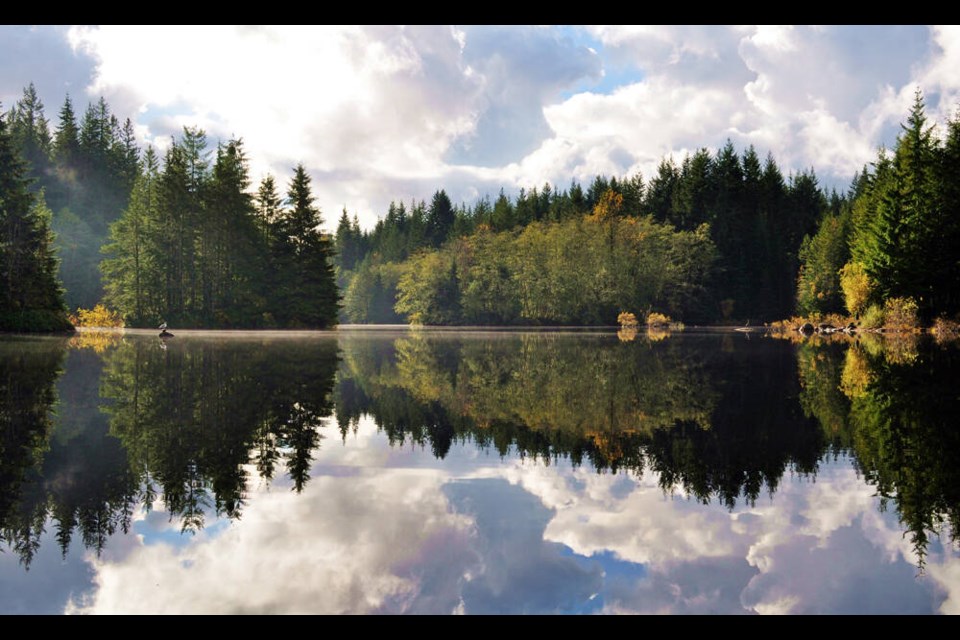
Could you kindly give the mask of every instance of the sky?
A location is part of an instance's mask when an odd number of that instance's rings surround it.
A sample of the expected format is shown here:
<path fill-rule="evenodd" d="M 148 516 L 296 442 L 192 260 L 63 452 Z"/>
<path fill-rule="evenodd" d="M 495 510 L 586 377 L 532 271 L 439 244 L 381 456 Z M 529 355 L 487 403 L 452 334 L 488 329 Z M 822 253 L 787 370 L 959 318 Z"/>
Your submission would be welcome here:
<path fill-rule="evenodd" d="M 369 229 L 392 200 L 427 200 L 441 187 L 458 203 L 549 183 L 566 188 L 573 179 L 586 184 L 596 176 L 652 175 L 664 155 L 679 160 L 701 147 L 714 151 L 730 139 L 739 150 L 753 144 L 762 157 L 771 152 L 785 173 L 813 168 L 824 186 L 845 189 L 854 173 L 875 158 L 879 146 L 892 146 L 918 87 L 924 92 L 930 119 L 943 124 L 960 106 L 960 27 L 896 26 L 678 26 L 199 26 L 0 26 L 0 101 L 7 110 L 34 81 L 53 126 L 67 92 L 80 112 L 102 95 L 118 117 L 133 119 L 141 144 L 165 149 L 184 126 L 200 126 L 212 141 L 243 138 L 255 183 L 268 172 L 286 185 L 297 162 L 306 166 L 328 227 L 345 208 Z"/>
<path fill-rule="evenodd" d="M 289 479 L 251 480 L 240 520 L 213 522 L 194 535 L 183 535 L 158 500 L 151 512 L 136 511 L 132 534 L 111 536 L 100 558 L 75 543 L 62 559 L 50 526 L 29 574 L 22 570 L 13 554 L 0 554 L 0 594 L 4 612 L 133 613 L 313 613 L 336 614 L 399 613 L 783 613 L 960 613 L 960 556 L 947 545 L 932 539 L 925 575 L 917 575 L 916 558 L 893 510 L 881 511 L 874 491 L 845 456 L 822 461 L 815 479 L 786 474 L 774 495 L 730 509 L 715 502 L 706 506 L 679 490 L 664 496 L 656 474 L 600 474 L 588 466 L 573 468 L 565 458 L 550 463 L 493 455 L 457 443 L 442 461 L 420 446 L 392 446 L 370 417 L 362 417 L 355 432 L 342 443 L 334 425 L 316 453 L 304 493 L 291 492 Z"/>

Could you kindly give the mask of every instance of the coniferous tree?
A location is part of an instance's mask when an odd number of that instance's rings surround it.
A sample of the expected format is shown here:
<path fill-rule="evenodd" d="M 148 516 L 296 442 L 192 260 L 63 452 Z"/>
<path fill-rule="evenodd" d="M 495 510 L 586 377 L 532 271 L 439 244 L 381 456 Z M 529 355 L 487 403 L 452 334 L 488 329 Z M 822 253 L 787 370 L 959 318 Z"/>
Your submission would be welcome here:
<path fill-rule="evenodd" d="M 66 318 L 62 289 L 57 276 L 58 261 L 55 254 L 50 226 L 52 214 L 45 204 L 42 190 L 38 196 L 30 193 L 26 167 L 9 132 L 5 118 L 0 114 L 0 330 L 32 331 L 66 330 L 72 327 Z"/>
<path fill-rule="evenodd" d="M 650 203 L 655 219 L 668 220 L 678 229 L 691 230 L 708 220 L 711 203 L 714 197 L 710 176 L 712 169 L 712 159 L 707 149 L 701 149 L 684 160 L 679 175 L 671 174 L 671 164 L 661 164 L 661 169 L 656 186 L 657 191 Z"/>
<path fill-rule="evenodd" d="M 143 172 L 136 180 L 128 207 L 121 216 L 110 228 L 110 241 L 102 248 L 106 257 L 101 266 L 106 280 L 105 303 L 123 314 L 128 324 L 139 326 L 145 323 L 151 323 L 161 315 L 163 310 L 157 307 L 159 300 L 156 295 L 162 284 L 156 269 L 159 257 L 150 243 L 150 226 L 156 224 L 159 216 L 159 170 L 156 155 L 151 146 L 145 155 Z"/>
<path fill-rule="evenodd" d="M 287 206 L 275 227 L 276 295 L 274 305 L 278 318 L 287 327 L 326 328 L 336 324 L 340 301 L 337 289 L 333 264 L 333 243 L 330 237 L 321 231 L 322 219 L 320 210 L 314 205 L 309 176 L 301 163 L 296 168 L 287 193 Z"/>
<path fill-rule="evenodd" d="M 657 175 L 651 180 L 646 192 L 644 204 L 644 213 L 651 215 L 657 222 L 664 222 L 669 218 L 673 209 L 675 193 L 679 177 L 679 172 L 671 159 L 665 157 L 658 166 Z"/>
<path fill-rule="evenodd" d="M 53 138 L 53 155 L 60 170 L 75 171 L 80 152 L 79 147 L 79 130 L 72 102 L 68 94 L 59 113 L 59 124 Z"/>
<path fill-rule="evenodd" d="M 361 245 L 361 237 L 358 225 L 351 221 L 345 207 L 338 222 L 335 237 L 335 241 L 337 265 L 341 271 L 352 271 L 356 266 L 360 257 Z"/>
<path fill-rule="evenodd" d="M 434 194 L 426 217 L 426 230 L 427 238 L 432 246 L 437 247 L 447 239 L 452 229 L 455 219 L 452 203 L 445 191 L 441 189 Z"/>
<path fill-rule="evenodd" d="M 11 134 L 30 173 L 36 179 L 31 188 L 37 190 L 50 186 L 51 180 L 50 156 L 52 143 L 48 122 L 44 113 L 44 106 L 37 93 L 32 81 L 24 90 L 22 99 L 17 102 L 12 111 L 9 126 Z"/>
<path fill-rule="evenodd" d="M 799 258 L 801 262 L 797 287 L 797 309 L 803 315 L 818 313 L 843 313 L 844 301 L 840 283 L 839 271 L 849 259 L 848 238 L 848 216 L 840 215 L 827 215 L 822 221 L 816 234 L 804 237 L 799 254 Z"/>
<path fill-rule="evenodd" d="M 203 283 L 203 321 L 208 326 L 222 326 L 229 325 L 250 326 L 256 324 L 258 317 L 257 311 L 264 305 L 260 295 L 260 284 L 263 278 L 262 259 L 264 244 L 257 228 L 252 197 L 247 191 L 250 184 L 246 157 L 241 140 L 232 140 L 219 146 L 215 163 L 206 196 L 205 218 L 215 225 L 205 261 L 207 267 Z"/>
<path fill-rule="evenodd" d="M 255 200 L 255 210 L 258 221 L 258 226 L 265 230 L 269 229 L 270 225 L 276 222 L 280 215 L 282 208 L 282 200 L 277 190 L 275 181 L 272 175 L 267 174 L 260 182 Z"/>
<path fill-rule="evenodd" d="M 938 306 L 940 282 L 944 275 L 937 267 L 937 250 L 941 247 L 944 216 L 938 178 L 942 164 L 939 145 L 925 116 L 923 98 L 918 90 L 909 116 L 897 141 L 892 158 L 887 159 L 882 151 L 874 175 L 855 220 L 856 226 L 851 248 L 855 260 L 862 264 L 867 274 L 875 284 L 875 292 L 881 300 L 893 297 L 913 297 L 924 315 L 929 317 Z M 954 255 L 953 250 L 947 250 L 946 256 Z"/>
<path fill-rule="evenodd" d="M 940 223 L 936 233 L 932 254 L 932 269 L 936 274 L 938 292 L 936 301 L 939 311 L 949 314 L 954 314 L 960 311 L 960 260 L 958 254 L 960 243 L 960 121 L 960 109 L 948 122 L 941 163 L 939 167 L 942 209 Z"/>

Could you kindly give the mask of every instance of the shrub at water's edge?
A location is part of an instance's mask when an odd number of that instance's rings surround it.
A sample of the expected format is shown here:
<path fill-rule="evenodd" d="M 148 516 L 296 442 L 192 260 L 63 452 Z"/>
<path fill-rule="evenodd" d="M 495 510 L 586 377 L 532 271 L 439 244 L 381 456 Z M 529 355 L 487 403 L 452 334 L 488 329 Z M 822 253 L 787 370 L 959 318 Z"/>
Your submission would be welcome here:
<path fill-rule="evenodd" d="M 109 309 L 102 304 L 98 304 L 92 309 L 78 308 L 75 314 L 68 316 L 71 323 L 77 327 L 106 328 L 122 328 L 126 325 L 120 313 L 114 310 Z"/>

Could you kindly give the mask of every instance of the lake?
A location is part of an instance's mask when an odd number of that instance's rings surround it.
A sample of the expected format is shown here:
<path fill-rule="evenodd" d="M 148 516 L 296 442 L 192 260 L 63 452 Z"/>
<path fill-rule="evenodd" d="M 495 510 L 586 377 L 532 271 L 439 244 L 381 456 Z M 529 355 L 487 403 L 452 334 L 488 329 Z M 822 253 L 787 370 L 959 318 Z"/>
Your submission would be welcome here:
<path fill-rule="evenodd" d="M 0 613 L 709 613 L 960 613 L 960 406 L 960 348 L 930 338 L 778 339 L 759 332 L 488 331 L 344 328 L 328 333 L 188 332 L 162 342 L 154 332 L 81 333 L 71 338 L 0 336 Z"/>

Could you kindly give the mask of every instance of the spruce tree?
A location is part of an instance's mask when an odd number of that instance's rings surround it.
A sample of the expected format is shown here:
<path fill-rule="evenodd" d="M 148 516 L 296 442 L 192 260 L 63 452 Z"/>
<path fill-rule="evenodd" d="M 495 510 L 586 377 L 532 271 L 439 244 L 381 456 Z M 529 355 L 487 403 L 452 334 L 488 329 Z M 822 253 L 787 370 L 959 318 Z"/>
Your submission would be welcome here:
<path fill-rule="evenodd" d="M 455 221 L 453 206 L 445 191 L 441 189 L 434 194 L 427 215 L 426 226 L 427 239 L 433 247 L 439 247 L 449 236 Z"/>
<path fill-rule="evenodd" d="M 206 197 L 205 218 L 214 225 L 213 241 L 205 258 L 206 268 L 204 278 L 204 322 L 211 326 L 235 325 L 240 326 L 251 326 L 256 324 L 263 305 L 260 288 L 263 275 L 261 258 L 265 243 L 258 230 L 252 195 L 247 192 L 250 185 L 248 166 L 242 140 L 232 140 L 218 146 L 216 159 Z"/>
<path fill-rule="evenodd" d="M 159 171 L 155 152 L 150 147 L 144 157 L 144 170 L 135 182 L 129 205 L 120 218 L 111 225 L 109 242 L 102 249 L 106 257 L 100 265 L 105 277 L 105 300 L 108 305 L 121 313 L 129 325 L 135 326 L 152 325 L 160 316 L 162 311 L 156 307 L 158 293 L 163 282 L 156 272 L 156 256 L 149 243 L 149 226 L 157 220 L 159 203 L 158 188 Z"/>
<path fill-rule="evenodd" d="M 296 168 L 287 193 L 287 207 L 275 227 L 274 250 L 276 282 L 273 308 L 278 319 L 290 328 L 327 328 L 336 324 L 340 304 L 340 297 L 337 289 L 333 264 L 334 243 L 329 235 L 321 231 L 322 219 L 320 210 L 314 204 L 309 177 L 303 165 L 299 164 Z"/>
<path fill-rule="evenodd" d="M 925 116 L 923 95 L 918 90 L 909 116 L 897 141 L 892 158 L 886 159 L 882 152 L 872 181 L 855 216 L 855 229 L 851 249 L 854 259 L 862 264 L 867 274 L 876 284 L 875 292 L 881 300 L 893 297 L 913 297 L 918 304 L 921 312 L 927 318 L 938 309 L 943 308 L 941 286 L 948 279 L 949 259 L 956 250 L 942 247 L 946 216 L 942 196 L 942 151 Z"/>
<path fill-rule="evenodd" d="M 58 263 L 53 247 L 53 237 L 50 228 L 51 214 L 44 201 L 43 192 L 36 196 L 30 192 L 26 166 L 19 154 L 4 117 L 0 113 L 0 330 L 29 331 L 45 331 L 66 330 L 72 327 L 67 319 L 62 289 L 57 278 Z"/>
<path fill-rule="evenodd" d="M 68 94 L 59 113 L 59 124 L 53 139 L 53 154 L 59 168 L 72 171 L 76 169 L 79 156 L 79 130 L 72 102 Z"/>
<path fill-rule="evenodd" d="M 50 154 L 52 142 L 48 122 L 44 114 L 44 106 L 37 93 L 32 81 L 24 90 L 22 99 L 17 103 L 11 113 L 11 119 L 9 123 L 10 131 L 18 147 L 22 159 L 26 162 L 29 171 L 36 180 L 31 186 L 35 191 L 50 184 Z"/>
<path fill-rule="evenodd" d="M 954 314 L 960 311 L 960 110 L 948 122 L 941 163 L 939 167 L 942 205 L 942 220 L 939 230 L 936 234 L 937 243 L 933 252 L 933 266 L 939 285 L 938 303 L 940 311 L 950 314 Z"/>

